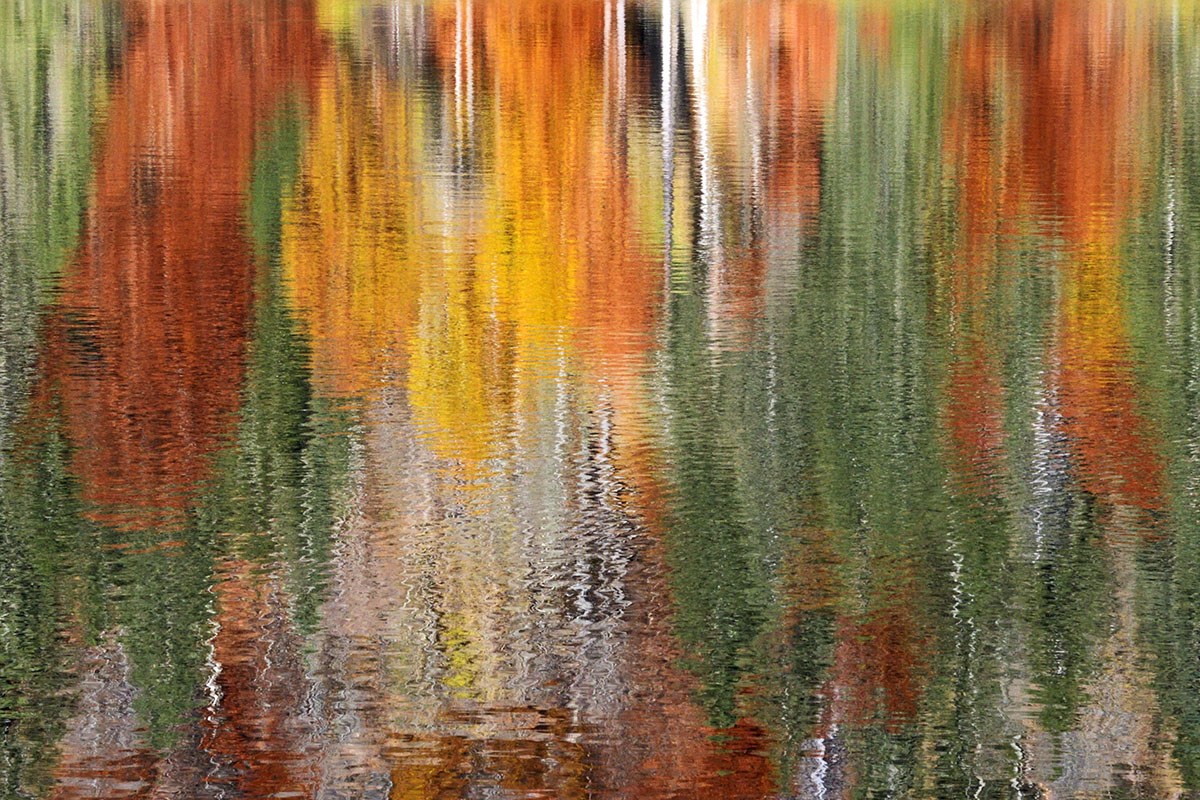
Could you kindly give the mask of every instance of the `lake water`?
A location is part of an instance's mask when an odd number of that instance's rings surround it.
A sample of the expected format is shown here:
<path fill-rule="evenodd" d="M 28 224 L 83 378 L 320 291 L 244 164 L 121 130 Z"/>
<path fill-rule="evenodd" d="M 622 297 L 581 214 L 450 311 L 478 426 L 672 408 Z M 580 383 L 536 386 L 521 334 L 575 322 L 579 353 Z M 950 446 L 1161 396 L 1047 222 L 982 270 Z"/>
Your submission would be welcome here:
<path fill-rule="evenodd" d="M 0 4 L 0 798 L 1156 798 L 1200 796 L 1200 5 L 1162 0 L 3 0 Z"/>

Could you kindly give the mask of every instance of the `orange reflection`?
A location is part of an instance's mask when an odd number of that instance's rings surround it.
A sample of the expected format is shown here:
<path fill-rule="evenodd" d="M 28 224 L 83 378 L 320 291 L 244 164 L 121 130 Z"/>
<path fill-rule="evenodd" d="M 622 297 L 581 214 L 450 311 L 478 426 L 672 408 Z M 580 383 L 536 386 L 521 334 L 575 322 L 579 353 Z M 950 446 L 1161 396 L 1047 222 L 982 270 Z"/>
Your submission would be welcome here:
<path fill-rule="evenodd" d="M 218 603 L 217 632 L 212 641 L 212 660 L 221 667 L 213 683 L 220 701 L 211 705 L 197 750 L 210 765 L 223 767 L 214 782 L 226 785 L 236 797 L 274 797 L 315 798 L 320 783 L 316 768 L 318 745 L 315 734 L 320 724 L 305 711 L 305 695 L 310 689 L 302 656 L 303 644 L 289 622 L 287 608 L 288 599 L 274 580 L 254 572 L 254 565 L 244 562 L 226 564 L 223 580 L 214 588 Z"/>
<path fill-rule="evenodd" d="M 996 312 L 1004 292 L 1017 279 L 1016 244 L 1021 236 L 1058 237 L 1064 259 L 1048 374 L 1064 416 L 1063 428 L 1075 454 L 1074 469 L 1082 489 L 1113 502 L 1152 511 L 1161 504 L 1161 465 L 1148 424 L 1141 412 L 1128 335 L 1120 252 L 1124 222 L 1134 210 L 1138 184 L 1137 131 L 1153 87 L 1149 25 L 1123 3 L 1022 2 L 984 11 L 957 37 L 945 145 L 957 180 L 959 229 L 944 277 L 953 341 L 949 376 L 947 422 L 959 459 L 977 481 L 999 471 L 1004 439 L 1002 420 L 1004 401 L 997 345 Z"/>
<path fill-rule="evenodd" d="M 129 34 L 97 152 L 92 200 L 78 259 L 63 280 L 58 307 L 48 323 L 47 340 L 67 354 L 49 361 L 45 381 L 60 387 L 82 492 L 98 519 L 117 527 L 153 531 L 179 525 L 210 469 L 210 456 L 229 432 L 239 404 L 257 264 L 246 226 L 247 191 L 258 130 L 291 96 L 305 93 L 324 51 L 310 3 L 279 0 L 133 0 L 122 7 Z M 295 743 L 282 718 L 294 715 L 301 697 L 288 686 L 259 679 L 254 672 L 274 643 L 260 623 L 262 597 L 227 582 L 219 592 L 214 656 L 225 661 L 220 730 L 200 746 L 208 759 L 227 760 L 240 783 L 255 797 L 311 786 L 294 775 L 290 754 Z M 205 777 L 181 767 L 194 740 L 167 760 L 137 744 L 137 722 L 129 711 L 115 722 L 131 736 L 130 750 L 105 754 L 102 737 L 64 747 L 57 797 L 156 796 L 174 791 L 195 795 Z M 102 678 L 119 695 L 123 678 L 104 668 Z"/>
<path fill-rule="evenodd" d="M 53 322 L 74 343 L 70 360 L 54 362 L 64 369 L 67 409 L 85 496 L 109 522 L 142 525 L 183 511 L 212 451 L 237 408 L 255 268 L 244 222 L 245 194 L 257 127 L 286 97 L 307 85 L 318 52 L 311 9 L 307 4 L 214 0 L 186 4 L 148 1 L 128 3 L 124 9 L 131 40 L 115 83 L 96 163 L 93 199 L 79 259 L 62 283 L 61 310 Z"/>
<path fill-rule="evenodd" d="M 1061 364 L 1061 385 L 1066 431 L 1078 449 L 1078 475 L 1083 489 L 1114 502 L 1153 511 L 1162 504 L 1162 465 L 1147 422 L 1141 413 L 1138 383 L 1133 370 L 1123 286 L 1124 276 L 1119 251 L 1125 223 L 1137 198 L 1137 126 L 1153 88 L 1149 27 L 1131 8 L 1119 3 L 1094 4 L 1062 1 L 1053 5 L 1054 21 L 1049 37 L 1040 37 L 1026 25 L 1013 31 L 1011 44 L 1028 81 L 1024 112 L 1027 120 L 1024 171 L 1051 209 L 1061 216 L 1068 257 L 1061 302 L 1055 359 Z"/>
<path fill-rule="evenodd" d="M 1007 12 L 1004 28 L 1008 57 L 1022 87 L 1019 174 L 1039 212 L 1059 221 L 1057 229 L 1064 241 L 1065 262 L 1052 360 L 1064 411 L 1064 428 L 1077 454 L 1075 469 L 1081 488 L 1113 503 L 1130 505 L 1149 512 L 1162 504 L 1162 464 L 1143 414 L 1130 346 L 1120 250 L 1126 218 L 1133 212 L 1142 165 L 1138 161 L 1138 129 L 1154 89 L 1150 24 L 1126 4 L 1061 1 L 1050 3 L 1017 3 Z"/>

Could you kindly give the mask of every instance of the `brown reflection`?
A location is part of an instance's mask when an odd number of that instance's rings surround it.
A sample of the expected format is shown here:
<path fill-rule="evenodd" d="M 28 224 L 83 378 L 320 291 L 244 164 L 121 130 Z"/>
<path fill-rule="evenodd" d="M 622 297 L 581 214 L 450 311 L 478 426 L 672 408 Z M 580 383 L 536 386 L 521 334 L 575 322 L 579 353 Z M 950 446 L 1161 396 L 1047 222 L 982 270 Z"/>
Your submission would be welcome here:
<path fill-rule="evenodd" d="M 889 564 L 882 558 L 876 566 L 893 578 L 894 584 L 874 586 L 864 612 L 839 618 L 831 679 L 836 688 L 832 692 L 831 716 L 833 721 L 859 727 L 878 722 L 893 733 L 915 718 L 923 681 L 921 653 L 926 649 L 914 611 L 918 606 L 913 577 L 904 573 L 912 569 Z"/>
<path fill-rule="evenodd" d="M 962 489 L 974 495 L 1002 496 L 1008 436 L 1003 352 L 1005 315 L 1013 313 L 1013 294 L 1030 285 L 1019 254 L 1024 241 L 1042 241 L 1042 253 L 1057 256 L 1051 279 L 1055 288 L 1038 386 L 1036 435 L 1051 452 L 1035 454 L 1035 460 L 1064 458 L 1073 485 L 1098 501 L 1106 549 L 1098 558 L 1110 572 L 1114 613 L 1104 638 L 1093 644 L 1100 669 L 1086 680 L 1089 700 L 1072 730 L 1059 739 L 1037 728 L 1026 708 L 1006 709 L 1027 728 L 1023 769 L 1056 797 L 1100 792 L 1128 771 L 1162 797 L 1177 792 L 1178 776 L 1149 733 L 1161 722 L 1137 634 L 1134 563 L 1123 537 L 1153 534 L 1153 513 L 1163 505 L 1162 464 L 1134 366 L 1121 250 L 1129 218 L 1137 211 L 1139 180 L 1147 165 L 1140 161 L 1139 134 L 1156 91 L 1150 23 L 1133 7 L 1122 3 L 1060 2 L 1022 2 L 978 10 L 956 37 L 945 145 L 958 190 L 957 231 L 942 276 L 951 352 L 944 415 Z M 1025 689 L 1011 690 L 1017 707 Z M 1029 468 L 1045 471 L 1051 468 L 1040 461 Z"/>
<path fill-rule="evenodd" d="M 779 5 L 761 15 L 778 14 L 778 39 L 772 43 L 774 63 L 766 84 L 771 87 L 768 109 L 768 140 L 771 144 L 766 211 L 807 231 L 814 226 L 819 209 L 821 149 L 827 107 L 835 90 L 837 63 L 837 10 L 831 3 L 795 2 Z"/>
<path fill-rule="evenodd" d="M 318 786 L 316 737 L 323 723 L 312 716 L 312 690 L 303 668 L 302 645 L 288 619 L 286 597 L 271 577 L 253 573 L 249 563 L 229 564 L 215 590 L 218 606 L 211 658 L 215 671 L 205 689 L 211 701 L 199 725 L 182 732 L 182 740 L 167 754 L 147 748 L 140 734 L 145 730 L 131 703 L 141 688 L 131 682 L 129 660 L 116 636 L 84 653 L 79 706 L 62 743 L 54 799 L 67 800 L 74 798 L 254 797 L 315 797 Z"/>
<path fill-rule="evenodd" d="M 239 406 L 257 263 L 244 214 L 257 134 L 283 103 L 306 92 L 324 52 L 311 3 L 280 0 L 132 0 L 121 7 L 129 33 L 97 151 L 92 201 L 78 259 L 66 275 L 45 337 L 66 356 L 48 359 L 43 379 L 60 390 L 82 492 L 96 519 L 113 527 L 152 533 L 180 525 Z M 246 796 L 275 796 L 280 790 L 311 795 L 312 780 L 297 774 L 294 721 L 303 698 L 292 665 L 297 647 L 263 611 L 280 600 L 231 577 L 218 587 L 213 658 L 220 669 L 212 732 L 184 731 L 182 745 L 166 759 L 144 748 L 130 703 L 135 690 L 128 683 L 120 641 L 91 655 L 97 707 L 82 706 L 63 747 L 58 797 L 201 796 L 231 782 Z M 87 735 L 98 719 L 111 722 L 109 734 Z"/>
<path fill-rule="evenodd" d="M 62 285 L 61 309 L 54 323 L 72 346 L 71 358 L 54 363 L 67 370 L 65 389 L 71 433 L 79 448 L 76 463 L 87 498 L 109 522 L 137 525 L 158 521 L 184 509 L 209 456 L 237 408 L 255 265 L 243 215 L 256 131 L 264 118 L 310 81 L 318 51 L 311 4 L 263 0 L 206 0 L 188 3 L 144 1 L 123 6 L 131 38 L 114 86 L 96 162 L 94 196 L 79 258 Z"/>
<path fill-rule="evenodd" d="M 235 797 L 315 797 L 319 782 L 316 770 L 320 721 L 312 716 L 315 708 L 302 654 L 303 644 L 287 617 L 288 596 L 271 576 L 255 573 L 254 565 L 244 562 L 226 564 L 220 583 L 214 589 L 218 601 L 217 631 L 212 641 L 212 661 L 221 668 L 208 688 L 213 695 L 197 750 L 208 763 L 204 779 L 214 794 L 224 791 Z M 196 792 L 196 788 L 185 784 L 179 790 Z"/>

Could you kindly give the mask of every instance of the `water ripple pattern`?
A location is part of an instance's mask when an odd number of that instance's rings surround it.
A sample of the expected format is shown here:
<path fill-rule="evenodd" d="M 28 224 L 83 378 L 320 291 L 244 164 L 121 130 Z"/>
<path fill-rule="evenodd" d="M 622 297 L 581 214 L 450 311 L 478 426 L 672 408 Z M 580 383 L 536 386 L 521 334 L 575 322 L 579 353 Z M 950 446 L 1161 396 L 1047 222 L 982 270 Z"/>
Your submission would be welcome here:
<path fill-rule="evenodd" d="M 494 799 L 1183 798 L 1200 796 L 1200 5 L 1177 0 L 0 0 L 0 800 Z"/>

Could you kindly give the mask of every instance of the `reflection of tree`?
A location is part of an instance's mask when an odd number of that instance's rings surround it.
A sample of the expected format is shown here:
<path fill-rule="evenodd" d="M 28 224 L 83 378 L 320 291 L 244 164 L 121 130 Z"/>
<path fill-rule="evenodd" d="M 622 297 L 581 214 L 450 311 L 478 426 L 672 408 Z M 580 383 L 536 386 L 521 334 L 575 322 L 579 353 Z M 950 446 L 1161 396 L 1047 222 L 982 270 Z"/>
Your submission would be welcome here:
<path fill-rule="evenodd" d="M 1153 418 L 1164 433 L 1166 505 L 1161 529 L 1171 534 L 1144 547 L 1139 555 L 1140 639 L 1154 655 L 1155 686 L 1161 709 L 1174 723 L 1172 750 L 1186 789 L 1194 791 L 1200 786 L 1200 662 L 1200 504 L 1196 503 L 1200 477 L 1195 456 L 1200 435 L 1199 346 L 1196 335 L 1196 311 L 1200 296 L 1200 241 L 1196 237 L 1196 220 L 1200 219 L 1200 196 L 1194 176 L 1200 174 L 1200 79 L 1193 66 L 1197 47 L 1193 37 L 1178 37 L 1167 28 L 1173 23 L 1192 24 L 1192 12 L 1184 12 L 1181 18 L 1160 20 L 1162 41 L 1156 55 L 1164 67 L 1161 113 L 1156 119 L 1153 151 L 1161 155 L 1151 174 L 1148 209 L 1135 220 L 1135 230 L 1122 254 L 1136 270 L 1136 280 L 1128 279 L 1121 286 L 1129 298 L 1130 333 L 1136 351 L 1146 363 L 1138 375 L 1153 387 Z"/>
<path fill-rule="evenodd" d="M 102 621 L 94 618 L 97 583 L 94 530 L 80 515 L 77 482 L 70 469 L 73 453 L 65 427 L 61 386 L 41 384 L 30 397 L 36 360 L 63 356 L 62 341 L 38 343 L 45 300 L 55 275 L 69 258 L 83 220 L 90 165 L 93 108 L 102 102 L 104 39 L 120 23 L 85 2 L 15 0 L 0 7 L 0 150 L 0 369 L 0 693 L 0 793 L 7 797 L 41 796 L 49 786 L 57 741 L 68 713 L 72 645 L 92 637 Z"/>
<path fill-rule="evenodd" d="M 83 0 L 14 0 L 0 9 L 0 91 L 5 99 L 0 115 L 0 189 L 4 198 L 0 210 L 3 234 L 0 238 L 0 445 L 6 445 L 9 431 L 26 398 L 33 370 L 40 313 L 54 277 L 74 249 L 84 213 L 90 168 L 93 108 L 103 104 L 105 38 L 121 27 L 114 15 Z"/>
<path fill-rule="evenodd" d="M 65 691 L 71 684 L 72 646 L 94 639 L 96 631 L 104 627 L 103 608 L 97 595 L 102 573 L 94 528 L 81 514 L 77 483 L 69 470 L 71 452 L 63 428 L 61 405 L 56 402 L 56 390 L 33 397 L 39 412 L 26 420 L 25 430 L 6 455 L 0 479 L 0 544 L 4 557 L 0 567 L 0 589 L 4 594 L 4 626 L 0 641 L 0 682 L 4 687 L 0 704 L 0 745 L 3 749 L 3 791 L 11 797 L 40 796 L 48 789 L 55 757 L 55 744 L 63 733 L 71 702 Z"/>
<path fill-rule="evenodd" d="M 856 103 L 836 106 L 830 118 L 842 127 L 820 153 L 821 215 L 816 229 L 797 241 L 783 237 L 761 246 L 763 263 L 782 273 L 758 278 L 733 268 L 722 272 L 723 297 L 737 297 L 739 280 L 781 281 L 789 269 L 797 286 L 766 303 L 750 346 L 723 353 L 722 329 L 705 336 L 715 264 L 692 286 L 675 277 L 667 367 L 672 475 L 670 553 L 676 629 L 689 651 L 688 663 L 704 683 L 699 695 L 715 725 L 729 725 L 747 715 L 771 723 L 785 782 L 803 781 L 813 751 L 853 750 L 853 767 L 864 786 L 876 786 L 890 770 L 910 762 L 922 688 L 920 657 L 929 624 L 916 615 L 932 601 L 929 567 L 922 566 L 924 511 L 939 494 L 935 454 L 928 444 L 932 409 L 922 365 L 931 346 L 923 330 L 922 297 L 903 287 L 920 284 L 923 263 L 905 238 L 930 177 L 917 171 L 931 160 L 917 155 L 937 142 L 926 130 L 937 120 L 936 94 L 925 87 L 890 84 L 882 69 L 846 61 L 839 76 Z M 725 206 L 744 207 L 751 186 L 723 186 Z M 822 125 L 819 96 L 789 100 L 788 105 L 814 109 L 809 124 Z M 910 132 L 884 150 L 874 128 Z M 887 99 L 916 88 L 927 93 L 904 107 Z M 860 219 L 887 221 L 860 239 Z M 793 180 L 792 171 L 776 172 L 767 165 L 765 179 Z M 719 255 L 702 229 L 694 239 Z M 906 32 L 915 37 L 930 36 L 918 23 Z M 851 778 L 827 776 L 827 787 Z"/>
<path fill-rule="evenodd" d="M 410 85 L 394 85 L 346 57 L 337 58 L 316 83 L 296 193 L 285 206 L 281 264 L 292 300 L 311 327 L 320 380 L 339 393 L 361 394 L 399 349 L 415 318 L 422 259 L 433 261 L 437 254 L 423 245 L 419 232 L 426 223 L 417 176 L 421 163 L 421 137 L 427 134 L 425 112 Z"/>
<path fill-rule="evenodd" d="M 92 720 L 71 719 L 62 754 L 60 794 L 112 791 L 120 781 L 157 780 L 184 786 L 204 776 L 188 768 L 188 750 L 199 746 L 251 786 L 284 786 L 288 778 L 272 773 L 270 754 L 294 749 L 278 720 L 296 716 L 283 700 L 296 695 L 266 696 L 231 663 L 271 641 L 312 630 L 332 528 L 346 494 L 349 448 L 344 419 L 309 388 L 309 346 L 282 300 L 278 259 L 280 205 L 295 173 L 300 128 L 294 110 L 261 138 L 262 121 L 291 93 L 304 90 L 319 47 L 309 7 L 292 4 L 287 14 L 268 1 L 256 10 L 220 2 L 187 4 L 129 4 L 125 10 L 131 37 L 116 80 L 94 180 L 94 201 L 79 259 L 67 272 L 44 331 L 44 362 L 16 459 L 4 462 L 6 550 L 17 556 L 13 576 L 47 610 L 20 608 L 16 617 L 38 626 L 17 632 L 19 652 L 40 639 L 37 671 L 27 655 L 2 668 L 18 688 L 15 704 L 44 703 L 43 730 L 19 722 L 12 733 L 10 785 L 45 780 L 48 760 L 69 705 L 61 690 L 61 659 L 71 659 L 73 672 L 99 664 L 88 680 L 111 686 L 106 707 L 84 709 L 129 732 L 124 749 L 110 749 L 85 734 Z M 194 720 L 209 670 L 210 639 L 218 658 L 230 660 L 221 701 L 210 714 L 223 721 L 209 739 L 179 725 Z M 242 564 L 283 564 L 284 588 L 264 592 L 254 571 L 213 566 L 233 548 Z M 105 645 L 55 660 L 54 651 L 94 643 L 103 631 Z M 274 598 L 273 621 L 263 622 L 256 597 Z M 176 752 L 163 762 L 151 750 L 169 746 Z M 220 572 L 215 604 L 209 591 Z M 252 199 L 246 224 L 245 191 Z"/>
<path fill-rule="evenodd" d="M 1014 628 L 992 642 L 1009 668 L 1008 693 L 1031 681 L 1040 732 L 1032 733 L 1022 766 L 1066 792 L 1110 783 L 1114 763 L 1144 763 L 1156 780 L 1164 780 L 1148 747 L 1111 741 L 1112 726 L 1150 724 L 1143 710 L 1145 674 L 1126 648 L 1131 640 L 1129 562 L 1121 536 L 1145 530 L 1160 501 L 1158 461 L 1132 364 L 1118 250 L 1139 173 L 1132 151 L 1139 105 L 1134 99 L 1152 85 L 1146 29 L 1123 7 L 1063 2 L 980 10 L 958 41 L 949 141 L 960 170 L 957 248 L 940 269 L 953 359 L 946 419 L 961 490 L 957 515 L 969 515 L 973 525 L 955 534 L 966 575 L 983 563 L 973 559 L 991 549 L 993 569 L 1010 576 L 1028 638 L 1019 649 Z M 992 597 L 972 622 L 971 644 L 977 645 L 979 633 L 1016 616 L 992 580 L 967 594 L 975 602 Z M 1029 517 L 1011 515 L 1016 500 L 1029 509 Z"/>
<path fill-rule="evenodd" d="M 187 5 L 134 4 L 125 7 L 131 37 L 114 90 L 94 182 L 94 201 L 80 258 L 64 277 L 60 302 L 48 336 L 62 328 L 68 356 L 49 364 L 46 373 L 63 370 L 65 416 L 76 455 L 73 466 L 92 518 L 105 523 L 111 593 L 138 694 L 136 703 L 155 747 L 173 739 L 169 731 L 196 705 L 209 636 L 212 539 L 189 531 L 196 490 L 241 401 L 243 354 L 252 326 L 254 260 L 244 227 L 242 191 L 248 185 L 256 127 L 286 92 L 305 85 L 316 49 L 311 22 L 306 33 L 301 12 L 251 14 L 230 4 L 214 2 Z"/>
<path fill-rule="evenodd" d="M 140 591 L 158 594 L 152 606 L 131 590 L 107 599 L 122 623 L 121 644 L 132 663 L 128 681 L 139 691 L 138 713 L 148 728 L 148 745 L 174 748 L 165 761 L 133 753 L 110 759 L 109 773 L 87 764 L 98 757 L 84 752 L 63 766 L 65 774 L 118 775 L 136 758 L 146 779 L 189 792 L 230 787 L 257 796 L 288 790 L 311 795 L 317 783 L 307 743 L 316 725 L 299 707 L 304 681 L 301 636 L 312 631 L 326 582 L 325 567 L 337 515 L 347 501 L 351 443 L 344 416 L 311 390 L 309 343 L 283 299 L 278 256 L 281 199 L 294 174 L 299 146 L 299 118 L 288 108 L 258 142 L 250 188 L 249 228 L 257 255 L 257 294 L 233 442 L 211 455 L 211 475 L 174 533 L 174 553 L 164 558 L 161 547 L 134 554 L 123 548 L 107 560 L 106 570 L 119 570 L 148 585 Z M 211 661 L 221 666 L 205 696 L 200 693 Z M 207 703 L 199 728 L 179 724 L 197 721 L 196 706 Z M 191 565 L 191 572 L 161 572 L 181 564 Z M 206 777 L 197 765 L 206 763 L 217 773 Z M 214 603 L 203 601 L 213 586 Z"/>

